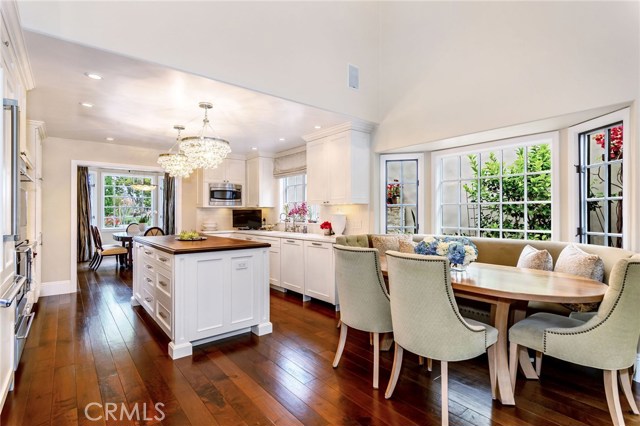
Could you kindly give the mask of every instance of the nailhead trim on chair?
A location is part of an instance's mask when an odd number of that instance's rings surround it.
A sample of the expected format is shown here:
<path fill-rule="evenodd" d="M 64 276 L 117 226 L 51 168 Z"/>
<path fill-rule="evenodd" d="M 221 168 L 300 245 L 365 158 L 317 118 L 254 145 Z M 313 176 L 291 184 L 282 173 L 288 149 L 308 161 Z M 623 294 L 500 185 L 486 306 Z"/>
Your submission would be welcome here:
<path fill-rule="evenodd" d="M 451 287 L 450 285 L 446 287 L 447 296 L 451 307 L 457 318 L 459 322 L 469 330 L 473 332 L 481 332 L 471 328 L 467 322 L 463 319 L 459 312 L 455 307 L 458 303 L 455 303 L 455 299 L 451 293 Z M 423 259 L 415 258 L 410 259 L 422 262 L 437 262 L 442 264 L 443 268 L 443 273 L 446 284 L 448 278 L 450 281 L 450 276 L 447 275 L 445 262 L 440 260 Z M 485 348 L 487 348 L 487 335 L 486 328 L 480 331 L 484 334 Z M 408 259 L 405 257 L 396 256 L 388 254 L 386 255 L 400 259 Z"/>
<path fill-rule="evenodd" d="M 387 291 L 386 286 L 383 281 L 380 280 L 381 274 L 381 267 L 379 263 L 378 257 L 376 254 L 378 249 L 369 248 L 371 249 L 360 248 L 357 250 L 352 250 L 339 248 L 334 245 L 334 249 L 355 253 L 353 252 L 369 253 L 374 256 L 374 260 L 378 279 L 379 286 L 383 293 L 385 297 L 389 300 L 389 295 Z"/>
<path fill-rule="evenodd" d="M 600 322 L 596 324 L 588 329 L 577 332 L 561 332 L 544 330 L 544 336 L 543 345 L 543 352 L 546 353 L 547 351 L 547 334 L 562 335 L 577 335 L 589 332 L 597 328 L 603 324 L 609 319 L 616 307 L 624 292 L 626 284 L 628 272 L 631 265 L 640 265 L 640 263 L 636 262 L 631 262 L 633 263 L 628 263 L 625 272 L 622 286 L 618 296 L 615 301 L 607 316 Z"/>

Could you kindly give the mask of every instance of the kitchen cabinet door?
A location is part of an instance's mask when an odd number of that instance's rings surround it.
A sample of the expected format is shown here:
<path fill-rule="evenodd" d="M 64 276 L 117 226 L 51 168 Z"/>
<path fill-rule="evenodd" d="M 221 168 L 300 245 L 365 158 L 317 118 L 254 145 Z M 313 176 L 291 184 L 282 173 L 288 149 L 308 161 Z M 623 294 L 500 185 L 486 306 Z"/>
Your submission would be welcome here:
<path fill-rule="evenodd" d="M 333 247 L 332 243 L 325 243 L 310 241 L 304 241 L 304 251 L 305 291 L 305 295 L 336 305 L 336 295 L 335 278 L 333 254 Z"/>
<path fill-rule="evenodd" d="M 303 294 L 303 300 L 310 300 L 305 295 L 304 289 L 305 285 L 304 256 L 303 240 L 286 239 L 282 239 L 281 244 L 281 287 Z"/>
<path fill-rule="evenodd" d="M 274 189 L 276 184 L 273 174 L 273 158 L 257 157 L 246 161 L 246 188 L 244 192 L 247 207 L 275 207 L 275 193 Z"/>
<path fill-rule="evenodd" d="M 306 152 L 307 158 L 307 200 L 308 204 L 329 204 L 328 185 L 329 171 L 325 139 L 321 139 L 307 144 Z"/>

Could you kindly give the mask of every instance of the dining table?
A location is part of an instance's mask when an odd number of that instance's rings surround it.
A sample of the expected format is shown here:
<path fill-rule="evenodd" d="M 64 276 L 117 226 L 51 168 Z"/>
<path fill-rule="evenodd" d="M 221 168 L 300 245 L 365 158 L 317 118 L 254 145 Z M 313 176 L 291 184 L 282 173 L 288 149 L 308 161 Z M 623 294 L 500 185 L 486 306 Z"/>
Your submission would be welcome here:
<path fill-rule="evenodd" d="M 497 398 L 505 405 L 515 405 L 514 390 L 509 374 L 508 355 L 508 337 L 509 315 L 513 311 L 513 321 L 517 322 L 526 316 L 527 303 L 531 301 L 561 303 L 579 303 L 598 302 L 602 300 L 608 286 L 601 282 L 571 274 L 482 263 L 471 263 L 464 272 L 451 272 L 451 284 L 456 297 L 484 302 L 491 304 L 492 325 L 498 330 L 498 339 L 496 345 Z M 518 355 L 519 363 L 526 377 L 532 379 L 537 377 L 525 348 Z M 387 266 L 386 257 L 382 254 L 380 261 L 383 276 L 387 279 Z M 389 282 L 389 292 L 393 298 L 393 283 Z"/>
<path fill-rule="evenodd" d="M 121 231 L 123 232 L 117 232 L 112 234 L 112 238 L 116 241 L 121 242 L 123 246 L 127 249 L 127 266 L 132 268 L 133 260 L 132 251 L 133 241 L 133 237 L 143 235 L 141 231 L 133 232 Z"/>

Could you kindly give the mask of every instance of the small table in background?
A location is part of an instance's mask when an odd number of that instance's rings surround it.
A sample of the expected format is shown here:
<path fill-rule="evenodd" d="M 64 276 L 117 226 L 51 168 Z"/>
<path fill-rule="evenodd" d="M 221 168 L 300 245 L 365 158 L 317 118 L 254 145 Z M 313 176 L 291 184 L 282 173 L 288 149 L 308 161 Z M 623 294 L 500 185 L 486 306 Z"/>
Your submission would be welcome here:
<path fill-rule="evenodd" d="M 142 232 L 128 232 L 125 231 L 121 232 L 117 232 L 111 235 L 115 241 L 122 242 L 123 247 L 127 249 L 128 254 L 127 255 L 127 266 L 131 267 L 133 262 L 132 253 L 132 243 L 134 237 L 142 235 Z"/>

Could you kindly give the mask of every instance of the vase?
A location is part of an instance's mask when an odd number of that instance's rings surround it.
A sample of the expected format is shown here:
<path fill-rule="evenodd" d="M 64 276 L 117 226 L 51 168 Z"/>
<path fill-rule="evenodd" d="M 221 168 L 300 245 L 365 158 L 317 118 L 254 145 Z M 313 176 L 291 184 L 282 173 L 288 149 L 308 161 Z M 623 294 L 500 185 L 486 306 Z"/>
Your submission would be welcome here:
<path fill-rule="evenodd" d="M 453 264 L 453 262 L 450 266 L 451 271 L 457 273 L 466 273 L 468 265 L 460 264 Z"/>
<path fill-rule="evenodd" d="M 139 222 L 138 227 L 141 233 L 145 233 L 144 232 L 146 228 L 146 223 L 140 223 Z"/>

